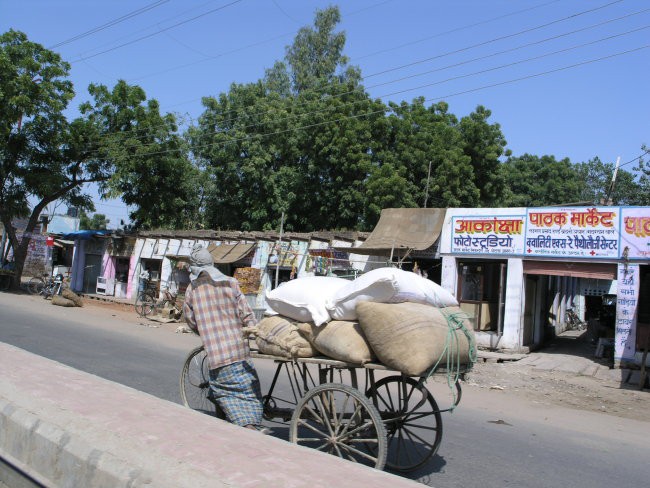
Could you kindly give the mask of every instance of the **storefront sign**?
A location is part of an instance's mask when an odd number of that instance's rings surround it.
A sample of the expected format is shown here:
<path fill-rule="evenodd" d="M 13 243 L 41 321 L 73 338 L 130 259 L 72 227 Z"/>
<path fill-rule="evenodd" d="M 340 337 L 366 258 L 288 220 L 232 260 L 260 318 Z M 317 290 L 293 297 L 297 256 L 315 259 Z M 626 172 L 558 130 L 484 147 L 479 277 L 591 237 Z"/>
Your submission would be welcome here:
<path fill-rule="evenodd" d="M 452 233 L 451 252 L 455 253 L 476 254 L 522 254 L 524 247 L 524 233 L 525 221 L 523 216 L 501 216 L 497 217 L 475 216 L 459 216 L 452 218 Z"/>
<path fill-rule="evenodd" d="M 635 264 L 619 264 L 618 269 L 618 285 L 616 315 L 615 342 L 615 359 L 633 359 L 635 354 L 635 338 L 638 302 L 639 296 L 639 284 L 640 274 L 639 265 Z"/>
<path fill-rule="evenodd" d="M 650 258 L 650 208 L 647 207 L 643 208 L 621 208 L 622 217 L 621 242 L 620 246 L 622 254 L 628 258 Z"/>
<path fill-rule="evenodd" d="M 614 259 L 619 258 L 619 207 L 576 208 L 565 208 L 527 209 L 526 248 L 526 256 L 555 257 L 603 258 Z"/>

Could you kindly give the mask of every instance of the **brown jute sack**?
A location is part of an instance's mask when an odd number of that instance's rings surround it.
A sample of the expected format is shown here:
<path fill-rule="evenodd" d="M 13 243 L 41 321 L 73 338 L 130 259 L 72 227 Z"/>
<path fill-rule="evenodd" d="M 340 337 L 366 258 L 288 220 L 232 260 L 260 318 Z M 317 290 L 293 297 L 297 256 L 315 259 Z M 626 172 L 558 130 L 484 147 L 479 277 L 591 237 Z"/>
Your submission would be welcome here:
<path fill-rule="evenodd" d="M 281 316 L 273 316 L 262 319 L 258 324 L 256 342 L 261 353 L 290 358 L 303 357 L 313 357 L 315 352 L 308 340 L 301 335 L 296 324 L 285 317 Z"/>
<path fill-rule="evenodd" d="M 71 290 L 66 288 L 62 290 L 61 295 L 61 296 L 70 300 L 74 302 L 75 306 L 81 307 L 83 306 L 83 302 L 82 298 Z"/>
<path fill-rule="evenodd" d="M 386 366 L 410 376 L 420 376 L 426 374 L 430 369 L 440 359 L 439 367 L 448 367 L 446 357 L 445 346 L 448 342 L 452 350 L 452 360 L 455 365 L 458 357 L 461 365 L 469 362 L 470 343 L 464 332 L 460 330 L 454 331 L 455 338 L 448 338 L 449 326 L 443 311 L 448 314 L 461 311 L 458 307 L 449 307 L 442 309 L 429 305 L 413 303 L 388 304 L 371 302 L 361 302 L 355 305 L 361 327 L 377 358 Z M 470 323 L 466 322 L 464 326 L 468 327 Z"/>
<path fill-rule="evenodd" d="M 317 351 L 326 356 L 341 361 L 357 364 L 364 364 L 373 360 L 375 357 L 358 323 L 350 321 L 331 321 L 326 324 L 318 327 L 311 323 L 301 323 L 297 324 L 299 329 Z"/>
<path fill-rule="evenodd" d="M 71 300 L 60 295 L 55 295 L 53 296 L 52 297 L 52 304 L 54 305 L 66 307 L 76 307 L 75 303 Z"/>

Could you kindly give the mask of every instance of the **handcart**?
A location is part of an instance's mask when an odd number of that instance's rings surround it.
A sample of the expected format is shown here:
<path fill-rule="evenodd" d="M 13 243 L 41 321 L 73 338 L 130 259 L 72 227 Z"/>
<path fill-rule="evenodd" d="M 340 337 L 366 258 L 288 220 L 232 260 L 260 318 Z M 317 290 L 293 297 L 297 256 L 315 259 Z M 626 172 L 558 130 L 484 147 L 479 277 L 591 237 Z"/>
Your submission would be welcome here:
<path fill-rule="evenodd" d="M 289 441 L 379 469 L 386 467 L 397 472 L 412 471 L 427 462 L 439 448 L 443 433 L 441 413 L 454 409 L 461 400 L 461 378 L 472 367 L 461 365 L 453 371 L 438 368 L 433 374 L 445 374 L 452 389 L 452 406 L 442 410 L 425 384 L 426 378 L 407 376 L 389 369 L 380 363 L 352 364 L 325 357 L 295 358 L 290 359 L 251 351 L 252 358 L 273 361 L 277 365 L 267 393 L 263 397 L 265 419 L 289 423 Z M 180 379 L 181 398 L 187 407 L 221 417 L 221 412 L 211 398 L 208 380 L 208 361 L 202 345 L 191 351 L 185 362 Z M 280 380 L 281 376 L 288 380 L 288 387 Z"/>

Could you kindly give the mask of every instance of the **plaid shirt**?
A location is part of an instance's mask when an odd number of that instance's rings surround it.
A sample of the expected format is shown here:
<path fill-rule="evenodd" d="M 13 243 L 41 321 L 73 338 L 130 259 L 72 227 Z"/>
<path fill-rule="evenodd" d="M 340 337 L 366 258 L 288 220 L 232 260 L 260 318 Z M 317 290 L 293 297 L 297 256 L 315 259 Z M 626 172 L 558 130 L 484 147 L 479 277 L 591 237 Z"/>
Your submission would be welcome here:
<path fill-rule="evenodd" d="M 237 281 L 231 277 L 224 281 L 213 281 L 207 273 L 203 273 L 191 283 L 186 292 L 184 306 L 184 313 L 188 326 L 200 335 L 212 370 L 230 364 L 248 359 L 250 354 L 248 343 L 243 337 L 242 326 L 252 326 L 256 325 L 255 315 L 241 291 Z"/>

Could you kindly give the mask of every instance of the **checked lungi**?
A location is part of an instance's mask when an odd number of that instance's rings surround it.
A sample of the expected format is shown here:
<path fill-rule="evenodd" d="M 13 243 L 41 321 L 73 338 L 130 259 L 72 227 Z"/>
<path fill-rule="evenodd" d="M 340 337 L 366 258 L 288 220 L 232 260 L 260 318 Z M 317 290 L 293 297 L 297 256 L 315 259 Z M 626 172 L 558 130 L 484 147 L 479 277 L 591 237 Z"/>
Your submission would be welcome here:
<path fill-rule="evenodd" d="M 210 385 L 214 399 L 225 414 L 228 421 L 239 426 L 254 425 L 260 425 L 262 421 L 262 399 L 259 379 L 251 360 L 245 360 L 214 369 L 209 371 Z"/>

